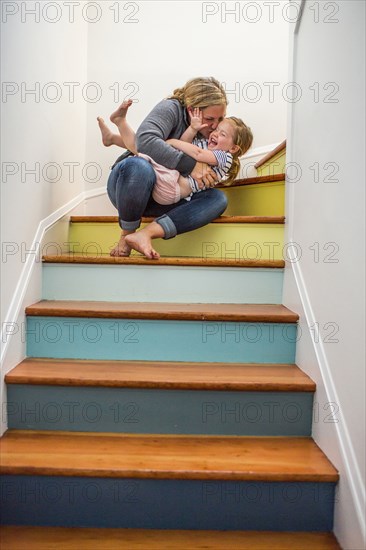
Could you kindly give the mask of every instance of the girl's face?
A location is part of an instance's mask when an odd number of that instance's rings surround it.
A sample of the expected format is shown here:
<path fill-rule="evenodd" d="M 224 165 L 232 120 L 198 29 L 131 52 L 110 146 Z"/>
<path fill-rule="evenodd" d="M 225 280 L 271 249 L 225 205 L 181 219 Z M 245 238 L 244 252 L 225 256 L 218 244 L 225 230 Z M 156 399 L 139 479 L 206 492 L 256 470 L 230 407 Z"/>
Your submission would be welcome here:
<path fill-rule="evenodd" d="M 238 146 L 234 144 L 235 130 L 233 126 L 228 120 L 224 119 L 224 120 L 220 122 L 216 129 L 210 134 L 208 142 L 208 149 L 220 150 L 232 153 L 233 154 L 239 150 Z"/>

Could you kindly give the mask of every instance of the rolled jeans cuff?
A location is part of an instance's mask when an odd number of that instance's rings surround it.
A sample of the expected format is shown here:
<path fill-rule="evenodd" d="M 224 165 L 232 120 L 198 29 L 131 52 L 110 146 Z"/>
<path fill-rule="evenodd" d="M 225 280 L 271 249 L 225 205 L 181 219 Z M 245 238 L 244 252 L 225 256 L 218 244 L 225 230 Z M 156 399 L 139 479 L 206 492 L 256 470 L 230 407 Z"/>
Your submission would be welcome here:
<path fill-rule="evenodd" d="M 155 219 L 155 222 L 159 224 L 163 228 L 164 232 L 164 239 L 169 239 L 175 237 L 177 234 L 177 230 L 175 225 L 171 219 L 171 218 L 165 214 Z"/>
<path fill-rule="evenodd" d="M 125 221 L 120 218 L 119 219 L 119 224 L 122 230 L 135 230 L 139 228 L 141 224 L 141 220 L 133 221 Z"/>

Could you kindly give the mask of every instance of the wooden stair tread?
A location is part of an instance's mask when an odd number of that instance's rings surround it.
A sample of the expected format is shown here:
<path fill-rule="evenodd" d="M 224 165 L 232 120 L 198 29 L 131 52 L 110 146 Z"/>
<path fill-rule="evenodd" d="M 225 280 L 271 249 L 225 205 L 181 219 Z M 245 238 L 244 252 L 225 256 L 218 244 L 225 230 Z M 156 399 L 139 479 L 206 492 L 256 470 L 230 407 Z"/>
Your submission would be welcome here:
<path fill-rule="evenodd" d="M 286 140 L 282 142 L 274 149 L 267 154 L 255 164 L 255 168 L 258 168 L 264 164 L 275 156 L 284 149 L 286 148 Z"/>
<path fill-rule="evenodd" d="M 6 526 L 1 528 L 0 540 L 2 550 L 19 550 L 23 548 L 30 550 L 166 550 L 227 550 L 231 549 L 244 550 L 340 550 L 340 546 L 332 533 L 244 531 L 155 530 L 145 529 L 131 529 L 40 527 Z"/>
<path fill-rule="evenodd" d="M 5 376 L 5 383 L 10 384 L 110 387 L 211 390 L 311 392 L 315 391 L 315 383 L 295 365 L 285 364 L 242 364 L 142 361 L 110 361 L 59 359 L 27 358 Z"/>
<path fill-rule="evenodd" d="M 285 323 L 296 323 L 299 316 L 282 305 L 276 304 L 191 304 L 144 302 L 138 303 L 94 301 L 63 301 L 43 300 L 26 308 L 26 314 L 34 316 L 59 316 L 105 318 L 128 318 L 139 319 L 221 321 L 254 322 Z"/>
<path fill-rule="evenodd" d="M 285 216 L 221 216 L 213 220 L 209 223 L 222 224 L 234 223 L 237 224 L 285 224 Z M 70 216 L 70 223 L 118 223 L 118 216 Z M 142 217 L 142 223 L 149 223 L 155 219 L 154 217 Z M 263 179 L 261 178 L 250 178 L 253 179 Z M 243 180 L 238 180 L 238 182 L 245 181 Z"/>
<path fill-rule="evenodd" d="M 216 186 L 217 188 L 226 189 L 234 188 L 249 185 L 264 184 L 278 182 L 285 182 L 286 174 L 282 173 L 280 174 L 267 175 L 261 176 L 257 176 L 249 178 L 245 178 L 236 180 L 228 187 L 223 185 L 224 184 L 219 184 Z"/>
<path fill-rule="evenodd" d="M 248 268 L 285 268 L 285 260 L 250 260 L 211 258 L 179 257 L 162 257 L 158 260 L 150 260 L 142 256 L 118 257 L 113 257 L 108 254 L 83 253 L 68 253 L 57 255 L 46 255 L 41 259 L 46 263 L 98 264 L 121 265 L 148 265 L 157 267 L 166 266 L 193 266 L 197 267 Z"/>
<path fill-rule="evenodd" d="M 6 475 L 46 475 L 122 478 L 248 480 L 259 481 L 337 482 L 338 472 L 310 437 L 264 437 L 187 435 L 125 434 L 74 432 L 46 432 L 10 430 L 0 439 L 1 459 L 1 472 Z"/>

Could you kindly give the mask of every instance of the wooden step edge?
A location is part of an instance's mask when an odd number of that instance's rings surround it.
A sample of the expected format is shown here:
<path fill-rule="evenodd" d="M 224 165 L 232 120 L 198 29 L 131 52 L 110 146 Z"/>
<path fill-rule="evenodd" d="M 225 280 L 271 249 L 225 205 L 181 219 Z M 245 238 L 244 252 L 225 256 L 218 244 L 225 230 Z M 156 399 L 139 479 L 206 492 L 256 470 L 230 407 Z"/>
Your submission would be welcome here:
<path fill-rule="evenodd" d="M 275 174 L 271 175 L 259 176 L 235 180 L 230 186 L 226 186 L 222 184 L 218 184 L 216 187 L 221 189 L 230 190 L 231 188 L 240 187 L 248 185 L 264 184 L 278 182 L 285 182 L 286 178 L 285 172 L 280 174 Z"/>
<path fill-rule="evenodd" d="M 158 267 L 165 266 L 174 266 L 181 267 L 186 266 L 199 267 L 242 268 L 256 268 L 283 269 L 285 266 L 285 260 L 242 260 L 214 258 L 174 257 L 162 257 L 158 260 L 150 260 L 142 256 L 118 257 L 111 256 L 108 254 L 99 254 L 95 255 L 82 253 L 66 253 L 58 255 L 46 255 L 41 258 L 44 263 L 92 264 L 115 265 L 146 265 Z"/>
<path fill-rule="evenodd" d="M 333 533 L 315 532 L 226 531 L 202 530 L 188 530 L 101 528 L 58 527 L 14 526 L 1 526 L 1 550 L 19 550 L 23 548 L 30 550 L 78 550 L 88 548 L 94 550 L 161 550 L 165 549 L 174 550 L 196 550 L 200 548 L 208 550 L 226 550 L 230 549 L 243 550 L 342 550 Z"/>
<path fill-rule="evenodd" d="M 146 302 L 142 303 L 95 301 L 63 301 L 43 300 L 35 304 L 26 307 L 25 311 L 27 316 L 66 317 L 84 318 L 86 317 L 99 318 L 157 320 L 204 321 L 222 321 L 277 323 L 296 323 L 300 316 L 281 305 L 263 304 L 190 304 Z"/>
<path fill-rule="evenodd" d="M 273 157 L 284 149 L 286 148 L 286 140 L 282 142 L 274 149 L 267 154 L 255 164 L 255 168 L 258 168 L 264 164 L 269 160 L 273 158 Z"/>
<path fill-rule="evenodd" d="M 266 472 L 262 473 L 226 471 L 218 470 L 175 470 L 167 469 L 157 471 L 151 468 L 142 469 L 130 468 L 123 468 L 117 469 L 113 467 L 107 468 L 97 467 L 93 468 L 89 467 L 61 467 L 25 465 L 26 466 L 14 466 L 3 464 L 0 467 L 0 475 L 49 476 L 72 477 L 97 477 L 119 479 L 149 479 L 204 480 L 229 481 L 274 482 L 299 482 L 336 483 L 339 479 L 337 474 L 318 474 L 314 472 L 304 473 L 288 473 Z"/>
<path fill-rule="evenodd" d="M 231 223 L 242 224 L 285 224 L 285 216 L 224 216 L 224 215 L 211 221 L 210 223 L 219 224 L 227 224 Z M 118 223 L 118 216 L 70 216 L 70 223 Z M 248 184 L 255 183 L 262 183 L 257 181 L 253 182 L 252 180 L 260 180 L 264 177 L 258 178 L 251 178 L 247 180 L 236 180 L 235 185 L 244 185 L 244 181 Z M 142 223 L 149 223 L 154 221 L 155 217 L 142 217 Z M 278 181 L 278 177 L 276 174 L 276 179 L 275 181 Z"/>
<path fill-rule="evenodd" d="M 221 480 L 277 482 L 313 482 L 336 483 L 339 479 L 338 471 L 310 437 L 256 436 L 176 435 L 104 433 L 18 430 L 8 430 L 0 440 L 2 460 L 0 470 L 3 475 L 19 475 L 118 478 L 157 479 Z"/>
<path fill-rule="evenodd" d="M 4 376 L 7 385 L 31 385 L 48 386 L 126 388 L 149 389 L 182 390 L 269 392 L 315 392 L 316 383 L 295 365 L 275 364 L 247 364 L 237 365 L 221 363 L 190 363 L 147 361 L 101 361 L 27 358 Z"/>

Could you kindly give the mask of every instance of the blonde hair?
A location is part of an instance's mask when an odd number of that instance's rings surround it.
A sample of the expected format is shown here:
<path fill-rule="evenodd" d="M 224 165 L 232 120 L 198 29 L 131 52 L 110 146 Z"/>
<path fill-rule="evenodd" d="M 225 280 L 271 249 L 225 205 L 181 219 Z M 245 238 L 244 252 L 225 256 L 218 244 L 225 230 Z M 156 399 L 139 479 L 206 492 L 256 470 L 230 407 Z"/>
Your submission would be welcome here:
<path fill-rule="evenodd" d="M 233 139 L 234 145 L 238 145 L 239 149 L 236 153 L 233 154 L 233 161 L 231 166 L 228 172 L 228 176 L 226 180 L 222 181 L 222 185 L 228 186 L 232 184 L 240 170 L 240 162 L 239 157 L 245 154 L 246 151 L 251 147 L 253 140 L 253 134 L 250 127 L 247 126 L 241 119 L 234 117 L 228 117 L 224 119 L 229 121 L 234 129 L 234 134 Z"/>
<path fill-rule="evenodd" d="M 182 88 L 175 89 L 172 96 L 167 99 L 175 99 L 179 101 L 182 106 L 202 109 L 214 105 L 227 105 L 227 99 L 225 91 L 221 84 L 214 77 L 200 77 L 189 80 Z"/>

